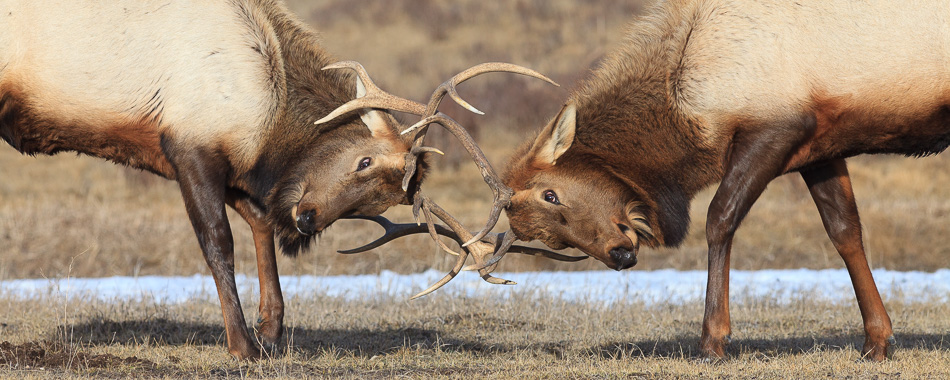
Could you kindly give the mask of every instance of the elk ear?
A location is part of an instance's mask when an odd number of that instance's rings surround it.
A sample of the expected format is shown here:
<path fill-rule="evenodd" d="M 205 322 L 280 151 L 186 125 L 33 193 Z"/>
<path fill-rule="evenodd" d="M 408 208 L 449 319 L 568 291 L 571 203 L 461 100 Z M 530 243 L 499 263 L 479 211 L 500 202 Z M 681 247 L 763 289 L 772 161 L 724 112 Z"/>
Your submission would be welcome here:
<path fill-rule="evenodd" d="M 541 166 L 552 166 L 556 164 L 557 159 L 569 149 L 573 142 L 575 136 L 576 122 L 576 107 L 572 104 L 567 104 L 562 109 L 554 120 L 543 129 L 535 141 L 531 149 L 530 156 L 534 158 L 535 163 Z"/>
<path fill-rule="evenodd" d="M 367 109 L 359 111 L 360 117 L 363 122 L 369 129 L 373 137 L 379 137 L 393 132 L 383 112 L 375 109 Z M 357 90 L 356 98 L 361 98 L 365 96 L 367 92 L 364 84 L 361 79 L 358 77 L 356 78 Z"/>

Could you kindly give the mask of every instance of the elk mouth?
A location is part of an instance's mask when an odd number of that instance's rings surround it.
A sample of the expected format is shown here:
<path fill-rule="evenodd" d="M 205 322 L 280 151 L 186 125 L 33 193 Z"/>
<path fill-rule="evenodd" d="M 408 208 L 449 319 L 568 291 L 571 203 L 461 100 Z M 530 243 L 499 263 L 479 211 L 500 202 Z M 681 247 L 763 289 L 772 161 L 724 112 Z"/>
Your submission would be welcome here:
<path fill-rule="evenodd" d="M 613 269 L 619 271 L 630 268 L 636 265 L 638 261 L 637 256 L 638 251 L 636 248 L 631 250 L 623 247 L 618 247 L 610 250 L 609 255 L 614 264 Z"/>
<path fill-rule="evenodd" d="M 636 265 L 638 261 L 637 255 L 639 250 L 640 240 L 641 237 L 634 228 L 624 223 L 616 223 L 617 228 L 625 238 L 629 240 L 629 245 L 625 244 L 612 248 L 608 253 L 614 264 L 613 269 L 618 271 L 630 268 Z"/>
<path fill-rule="evenodd" d="M 328 228 L 337 220 L 349 217 L 357 214 L 357 209 L 351 209 L 337 215 L 328 220 L 326 213 L 318 214 L 315 210 L 311 210 L 297 214 L 297 210 L 295 206 L 292 211 L 296 216 L 294 225 L 298 232 L 302 235 L 310 237 L 321 233 Z"/>

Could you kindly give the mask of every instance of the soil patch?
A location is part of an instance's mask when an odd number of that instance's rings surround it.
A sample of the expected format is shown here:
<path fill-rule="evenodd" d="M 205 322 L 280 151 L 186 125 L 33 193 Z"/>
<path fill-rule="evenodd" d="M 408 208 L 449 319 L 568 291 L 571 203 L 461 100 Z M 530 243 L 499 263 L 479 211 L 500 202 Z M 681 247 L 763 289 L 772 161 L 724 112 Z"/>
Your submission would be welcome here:
<path fill-rule="evenodd" d="M 36 342 L 29 342 L 17 345 L 6 341 L 0 344 L 0 366 L 9 366 L 15 369 L 35 369 L 42 368 L 51 369 L 55 368 L 68 369 L 110 369 L 121 366 L 155 368 L 157 364 L 148 360 L 138 358 L 134 356 L 123 358 L 110 354 L 101 354 L 91 355 L 82 352 L 73 347 L 58 343 L 48 341 Z"/>

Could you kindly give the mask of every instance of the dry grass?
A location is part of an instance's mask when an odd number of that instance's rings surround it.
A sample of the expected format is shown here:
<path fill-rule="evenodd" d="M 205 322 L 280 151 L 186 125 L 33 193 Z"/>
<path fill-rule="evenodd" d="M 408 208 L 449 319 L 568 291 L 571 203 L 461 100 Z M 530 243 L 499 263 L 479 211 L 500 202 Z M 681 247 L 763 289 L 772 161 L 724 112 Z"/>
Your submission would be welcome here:
<path fill-rule="evenodd" d="M 887 303 L 895 323 L 898 349 L 886 364 L 861 362 L 857 348 L 863 339 L 856 306 L 850 304 L 838 305 L 815 303 L 806 294 L 783 307 L 770 300 L 739 300 L 733 307 L 734 343 L 730 346 L 731 358 L 721 363 L 702 363 L 696 356 L 702 304 L 643 306 L 635 302 L 609 307 L 600 304 L 568 303 L 550 298 L 515 296 L 507 300 L 449 298 L 440 295 L 409 303 L 384 299 L 349 302 L 323 297 L 289 299 L 288 327 L 281 355 L 257 362 L 240 363 L 227 356 L 217 302 L 211 300 L 178 305 L 158 305 L 145 302 L 102 303 L 91 300 L 64 301 L 56 299 L 21 301 L 0 296 L 0 341 L 10 342 L 0 346 L 0 377 L 63 377 L 76 376 L 181 378 L 186 377 L 342 378 L 757 378 L 775 379 L 804 378 L 938 378 L 950 376 L 950 305 L 938 303 L 905 303 L 895 299 Z M 44 350 L 14 358 L 14 347 Z M 253 303 L 245 309 L 253 315 Z"/>

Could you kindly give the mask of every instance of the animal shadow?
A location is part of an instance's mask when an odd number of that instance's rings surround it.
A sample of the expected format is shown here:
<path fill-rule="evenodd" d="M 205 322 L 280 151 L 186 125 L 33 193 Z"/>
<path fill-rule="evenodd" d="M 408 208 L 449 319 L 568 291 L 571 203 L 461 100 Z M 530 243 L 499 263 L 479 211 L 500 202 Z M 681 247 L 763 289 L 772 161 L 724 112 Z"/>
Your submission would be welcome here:
<path fill-rule="evenodd" d="M 483 352 L 494 351 L 507 351 L 507 347 L 501 347 L 446 337 L 440 331 L 415 327 L 370 329 L 363 328 L 345 329 L 313 329 L 288 326 L 285 331 L 279 349 L 285 349 L 289 346 L 293 350 L 307 354 L 317 354 L 328 351 L 340 352 L 362 357 L 370 357 L 402 349 L 439 349 Z M 181 345 L 202 345 L 227 347 L 224 325 L 192 322 L 184 322 L 160 318 L 146 320 L 114 321 L 106 319 L 94 319 L 71 325 L 62 325 L 47 335 L 51 339 L 67 336 L 72 340 L 94 345 L 124 344 L 142 342 L 174 346 Z"/>
<path fill-rule="evenodd" d="M 734 339 L 727 347 L 727 353 L 731 356 L 752 354 L 759 357 L 766 358 L 820 351 L 847 350 L 860 351 L 864 341 L 864 336 L 860 334 L 839 334 L 816 337 L 799 337 L 768 339 Z M 700 359 L 699 336 L 690 335 L 664 340 L 645 340 L 634 342 L 618 342 L 601 345 L 591 350 L 594 355 L 607 359 L 640 358 L 667 358 Z M 899 353 L 901 349 L 942 350 L 950 350 L 950 332 L 943 334 L 895 334 L 896 341 L 895 352 Z"/>

